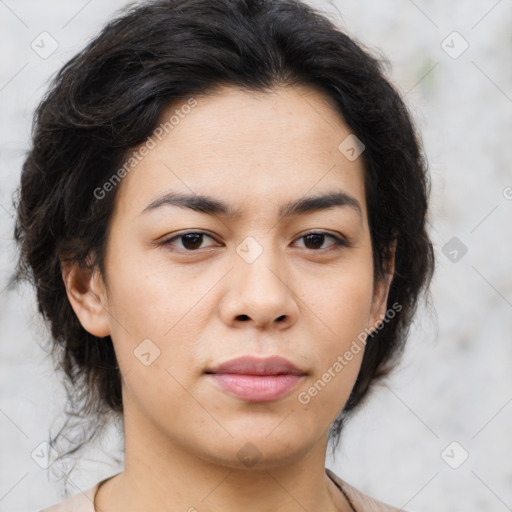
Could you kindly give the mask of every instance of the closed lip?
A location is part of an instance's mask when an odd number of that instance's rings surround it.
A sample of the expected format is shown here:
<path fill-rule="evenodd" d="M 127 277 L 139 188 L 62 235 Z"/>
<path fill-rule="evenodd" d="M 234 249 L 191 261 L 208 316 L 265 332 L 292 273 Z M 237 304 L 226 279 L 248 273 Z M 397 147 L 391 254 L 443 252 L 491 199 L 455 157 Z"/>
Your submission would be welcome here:
<path fill-rule="evenodd" d="M 279 375 L 306 375 L 306 372 L 297 367 L 290 361 L 284 357 L 275 355 L 263 358 L 259 357 L 245 355 L 231 359 L 212 368 L 207 369 L 204 373 L 213 374 L 234 374 L 270 376 Z"/>

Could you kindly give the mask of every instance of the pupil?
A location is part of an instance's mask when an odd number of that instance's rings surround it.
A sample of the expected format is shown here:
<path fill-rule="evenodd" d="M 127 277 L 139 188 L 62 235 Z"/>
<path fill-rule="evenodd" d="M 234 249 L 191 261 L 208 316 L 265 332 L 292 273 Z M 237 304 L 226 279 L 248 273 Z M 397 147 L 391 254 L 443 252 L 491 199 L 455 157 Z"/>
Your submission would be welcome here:
<path fill-rule="evenodd" d="M 200 247 L 202 240 L 202 234 L 198 234 L 191 233 L 183 235 L 183 244 L 185 248 L 190 249 L 196 249 Z"/>
<path fill-rule="evenodd" d="M 321 247 L 323 240 L 324 235 L 322 234 L 310 234 L 305 236 L 305 244 L 307 248 L 312 248 L 313 247 L 309 247 L 308 246 L 308 240 L 313 242 L 313 246 L 315 246 L 314 248 L 319 248 L 317 246 Z"/>

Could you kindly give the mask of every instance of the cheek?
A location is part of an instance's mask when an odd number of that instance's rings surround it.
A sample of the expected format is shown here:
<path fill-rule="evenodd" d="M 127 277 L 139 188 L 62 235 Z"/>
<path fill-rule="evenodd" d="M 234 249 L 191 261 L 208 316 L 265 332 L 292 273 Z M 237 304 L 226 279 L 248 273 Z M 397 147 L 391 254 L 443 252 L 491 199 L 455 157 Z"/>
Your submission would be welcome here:
<path fill-rule="evenodd" d="M 310 296 L 312 310 L 318 315 L 320 328 L 324 334 L 319 336 L 315 342 L 323 349 L 317 352 L 318 361 L 316 378 L 325 377 L 321 380 L 336 382 L 330 388 L 339 386 L 350 390 L 357 376 L 364 351 L 365 329 L 369 327 L 373 293 L 373 280 L 371 272 L 365 264 L 351 267 L 351 272 L 341 272 L 334 277 L 320 290 Z M 323 396 L 328 399 L 329 392 Z M 340 368 L 339 361 L 344 368 Z"/>
<path fill-rule="evenodd" d="M 325 279 L 315 287 L 309 286 L 304 295 L 305 301 L 318 316 L 332 333 L 336 339 L 344 339 L 355 335 L 366 327 L 371 313 L 373 294 L 373 268 L 362 259 L 353 265 L 346 265 L 342 268 L 329 272 L 329 278 Z"/>
<path fill-rule="evenodd" d="M 169 380 L 168 370 L 181 380 L 189 378 L 191 373 L 197 370 L 193 364 L 196 343 L 201 338 L 200 334 L 209 318 L 205 297 L 212 285 L 211 279 L 201 279 L 201 273 L 197 272 L 191 273 L 175 267 L 164 261 L 151 261 L 125 246 L 125 250 L 112 253 L 107 269 L 109 277 L 109 298 L 108 307 L 112 337 L 120 367 L 126 373 L 133 370 L 132 379 L 140 372 L 151 369 L 139 377 L 143 380 L 153 381 L 153 385 Z M 145 362 L 151 363 L 145 368 Z"/>
<path fill-rule="evenodd" d="M 143 251 L 126 243 L 121 251 L 121 245 L 115 246 L 117 250 L 112 252 L 107 271 L 109 278 L 110 297 L 109 304 L 113 314 L 117 314 L 119 321 L 123 320 L 128 331 L 135 333 L 139 336 L 153 336 L 159 338 L 165 336 L 181 318 L 185 316 L 204 292 L 201 288 L 201 284 L 198 275 L 192 275 L 166 262 L 164 258 L 157 258 L 153 257 L 155 251 Z"/>

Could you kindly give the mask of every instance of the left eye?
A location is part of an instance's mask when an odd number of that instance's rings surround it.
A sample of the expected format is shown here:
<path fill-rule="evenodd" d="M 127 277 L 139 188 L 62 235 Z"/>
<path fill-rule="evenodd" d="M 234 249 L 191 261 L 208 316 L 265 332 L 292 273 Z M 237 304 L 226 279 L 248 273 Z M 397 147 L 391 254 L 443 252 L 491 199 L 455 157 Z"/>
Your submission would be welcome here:
<path fill-rule="evenodd" d="M 327 247 L 338 246 L 344 246 L 348 245 L 344 240 L 331 234 L 322 232 L 311 232 L 298 238 L 297 240 L 304 240 L 306 249 L 317 251 L 319 249 L 327 249 L 323 247 L 326 237 L 331 239 L 335 242 Z M 173 237 L 162 243 L 165 245 L 174 245 L 174 240 L 181 240 L 182 244 L 179 248 L 189 252 L 193 252 L 201 248 L 204 237 L 212 239 L 214 238 L 203 232 L 188 232 Z"/>
<path fill-rule="evenodd" d="M 328 247 L 337 246 L 335 245 L 342 246 L 347 244 L 340 238 L 328 233 L 317 232 L 313 232 L 302 236 L 297 240 L 304 239 L 305 245 L 309 245 L 314 247 L 306 247 L 307 249 L 316 250 L 320 248 L 327 237 L 335 241 Z"/>

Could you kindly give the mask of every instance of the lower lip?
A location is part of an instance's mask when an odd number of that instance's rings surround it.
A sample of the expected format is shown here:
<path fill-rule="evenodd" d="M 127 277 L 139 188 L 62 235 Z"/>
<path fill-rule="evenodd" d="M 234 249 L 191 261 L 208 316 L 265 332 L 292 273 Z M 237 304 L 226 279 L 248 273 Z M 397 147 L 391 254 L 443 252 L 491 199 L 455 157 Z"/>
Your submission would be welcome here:
<path fill-rule="evenodd" d="M 243 400 L 251 402 L 263 402 L 276 400 L 289 394 L 292 390 L 304 376 L 291 374 L 275 375 L 272 376 L 268 375 L 261 376 L 240 374 L 209 374 L 220 387 L 221 389 Z"/>

